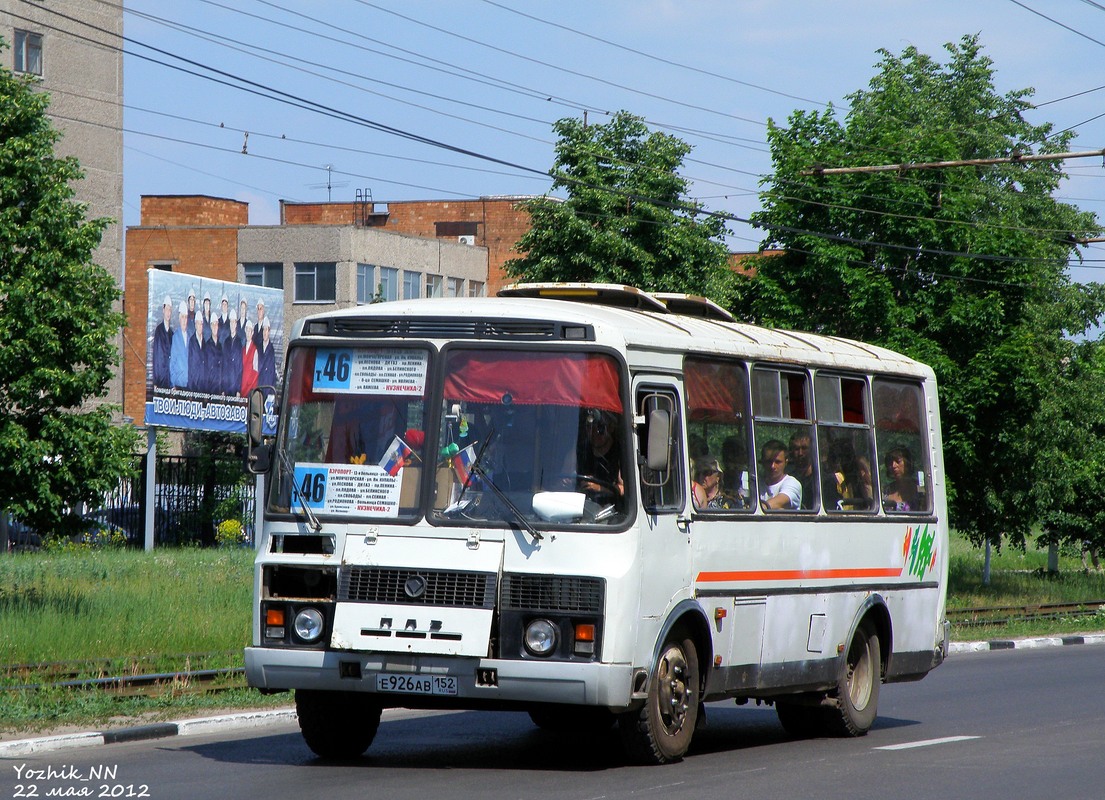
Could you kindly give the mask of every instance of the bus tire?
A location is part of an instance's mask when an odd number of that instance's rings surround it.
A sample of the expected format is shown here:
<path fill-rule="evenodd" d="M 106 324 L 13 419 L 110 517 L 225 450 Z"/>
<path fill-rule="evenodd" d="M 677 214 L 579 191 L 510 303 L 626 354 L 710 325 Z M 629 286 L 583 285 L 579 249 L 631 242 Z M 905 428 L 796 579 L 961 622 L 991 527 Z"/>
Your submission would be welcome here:
<path fill-rule="evenodd" d="M 540 729 L 559 734 L 585 735 L 607 733 L 617 719 L 608 709 L 601 707 L 575 706 L 549 706 L 530 710 L 529 715 L 532 722 Z"/>
<path fill-rule="evenodd" d="M 647 764 L 662 764 L 680 761 L 689 748 L 699 715 L 699 669 L 697 651 L 692 639 L 676 637 L 668 640 L 662 648 L 654 669 L 645 704 L 638 710 L 619 715 L 619 730 L 626 753 L 635 762 Z"/>
<path fill-rule="evenodd" d="M 873 724 L 877 715 L 877 706 L 882 679 L 881 668 L 881 648 L 879 639 L 870 623 L 865 621 L 857 629 L 848 650 L 835 693 L 836 703 L 827 719 L 831 733 L 841 736 L 857 737 L 865 735 Z"/>
<path fill-rule="evenodd" d="M 323 691 L 298 689 L 295 693 L 296 708 L 301 732 L 308 747 L 320 758 L 331 760 L 348 760 L 361 756 L 371 744 L 379 726 L 382 710 L 381 706 L 368 695 L 357 692 Z"/>

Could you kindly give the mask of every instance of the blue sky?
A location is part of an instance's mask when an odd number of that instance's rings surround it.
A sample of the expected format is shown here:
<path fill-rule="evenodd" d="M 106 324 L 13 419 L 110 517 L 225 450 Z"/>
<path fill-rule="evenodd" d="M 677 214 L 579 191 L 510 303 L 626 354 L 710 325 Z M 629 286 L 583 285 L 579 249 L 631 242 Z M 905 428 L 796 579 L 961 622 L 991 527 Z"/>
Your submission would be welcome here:
<path fill-rule="evenodd" d="M 1074 151 L 1105 148 L 1105 77 L 1105 1 L 1079 0 L 619 0 L 538 3 L 516 0 L 126 0 L 124 224 L 138 225 L 141 194 L 205 194 L 248 201 L 252 224 L 276 224 L 279 201 L 353 200 L 358 191 L 377 201 L 544 194 L 550 182 L 538 174 L 553 165 L 553 121 L 570 115 L 604 123 L 609 112 L 625 109 L 694 146 L 684 169 L 694 196 L 711 209 L 744 218 L 756 210 L 759 179 L 771 169 L 765 135 L 767 118 L 783 121 L 793 110 L 843 106 L 846 94 L 868 86 L 882 47 L 897 54 L 910 44 L 943 62 L 943 44 L 976 32 L 995 67 L 999 92 L 1034 86 L 1036 108 L 1029 119 L 1077 130 Z M 1067 161 L 1070 179 L 1059 196 L 1089 211 L 1105 216 L 1105 165 L 1100 157 Z M 757 249 L 762 233 L 734 221 L 728 247 L 737 251 Z M 1073 271 L 1078 279 L 1100 279 L 1105 245 L 1085 247 L 1086 266 Z M 301 108 L 305 101 L 326 107 L 326 113 Z"/>

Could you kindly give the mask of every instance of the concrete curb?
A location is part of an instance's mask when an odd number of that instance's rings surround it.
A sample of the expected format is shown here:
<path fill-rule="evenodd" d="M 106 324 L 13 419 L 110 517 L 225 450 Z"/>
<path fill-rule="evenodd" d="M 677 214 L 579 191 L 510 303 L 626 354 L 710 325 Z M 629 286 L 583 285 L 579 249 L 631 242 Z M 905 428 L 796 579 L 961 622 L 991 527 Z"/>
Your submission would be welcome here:
<path fill-rule="evenodd" d="M 208 734 L 221 730 L 240 730 L 284 723 L 294 723 L 297 718 L 294 708 L 242 713 L 145 725 L 105 731 L 69 734 L 0 742 L 0 759 L 61 750 L 109 744 L 181 736 Z M 1034 649 L 1060 646 L 1105 644 L 1105 633 L 1067 636 L 951 643 L 948 655 L 1016 649 Z M 403 709 L 385 710 L 385 717 L 401 718 L 412 713 Z"/>
<path fill-rule="evenodd" d="M 1045 637 L 1008 640 L 951 643 L 948 654 L 1018 649 L 1034 649 L 1048 647 L 1090 644 L 1105 644 L 1105 634 L 1089 634 L 1055 637 Z"/>
<path fill-rule="evenodd" d="M 269 711 L 245 712 L 220 716 L 145 725 L 98 732 L 79 733 L 0 742 L 0 758 L 9 758 L 66 749 L 179 736 L 197 735 L 211 733 L 221 729 L 230 730 L 239 730 L 297 721 L 294 708 Z"/>

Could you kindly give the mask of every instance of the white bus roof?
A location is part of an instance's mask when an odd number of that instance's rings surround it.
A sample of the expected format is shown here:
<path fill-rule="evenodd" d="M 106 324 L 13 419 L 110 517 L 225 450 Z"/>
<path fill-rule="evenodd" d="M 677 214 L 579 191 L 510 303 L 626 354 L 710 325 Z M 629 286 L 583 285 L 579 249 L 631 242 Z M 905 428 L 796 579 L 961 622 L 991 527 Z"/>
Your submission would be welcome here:
<path fill-rule="evenodd" d="M 892 350 L 848 339 L 780 329 L 767 328 L 736 322 L 726 311 L 705 298 L 685 295 L 650 293 L 621 285 L 581 284 L 522 284 L 506 288 L 494 298 L 435 298 L 375 303 L 308 317 L 296 326 L 295 336 L 301 334 L 307 321 L 322 319 L 412 318 L 449 320 L 455 325 L 468 320 L 500 319 L 559 322 L 567 325 L 594 326 L 597 342 L 616 347 L 623 346 L 628 352 L 711 353 L 778 362 L 932 377 L 931 368 Z M 425 326 L 411 337 L 450 340 L 449 326 L 443 326 L 442 336 L 433 335 L 431 326 Z"/>

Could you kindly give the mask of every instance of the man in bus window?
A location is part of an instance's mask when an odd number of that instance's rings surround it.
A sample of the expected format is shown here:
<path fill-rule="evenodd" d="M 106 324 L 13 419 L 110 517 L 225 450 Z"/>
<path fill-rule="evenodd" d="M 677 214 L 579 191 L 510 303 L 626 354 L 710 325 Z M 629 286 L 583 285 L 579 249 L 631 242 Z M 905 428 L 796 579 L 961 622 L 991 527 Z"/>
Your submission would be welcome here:
<path fill-rule="evenodd" d="M 780 440 L 770 440 L 761 447 L 761 485 L 763 489 L 760 496 L 761 507 L 764 511 L 781 509 L 796 510 L 801 507 L 802 497 L 802 486 L 796 478 L 786 473 L 787 461 L 787 448 Z"/>

